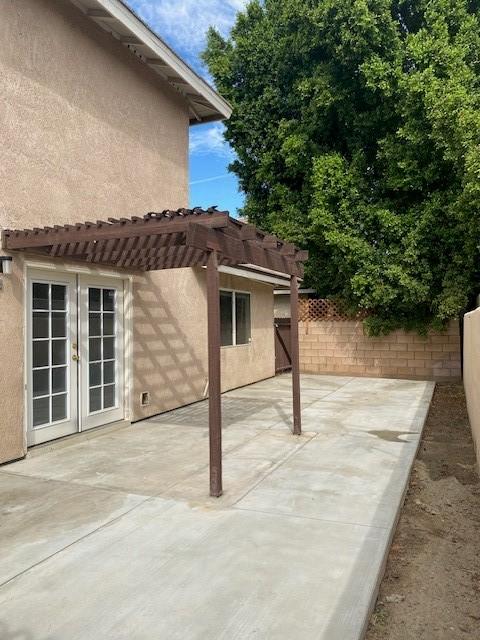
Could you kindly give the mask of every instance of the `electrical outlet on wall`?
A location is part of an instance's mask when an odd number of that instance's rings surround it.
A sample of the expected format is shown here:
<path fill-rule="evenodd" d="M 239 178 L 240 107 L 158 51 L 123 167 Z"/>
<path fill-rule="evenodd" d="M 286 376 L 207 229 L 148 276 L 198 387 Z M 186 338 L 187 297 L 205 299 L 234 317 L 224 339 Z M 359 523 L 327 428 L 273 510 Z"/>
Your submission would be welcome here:
<path fill-rule="evenodd" d="M 146 406 L 150 405 L 150 392 L 146 391 L 141 393 L 141 404 L 142 406 Z"/>

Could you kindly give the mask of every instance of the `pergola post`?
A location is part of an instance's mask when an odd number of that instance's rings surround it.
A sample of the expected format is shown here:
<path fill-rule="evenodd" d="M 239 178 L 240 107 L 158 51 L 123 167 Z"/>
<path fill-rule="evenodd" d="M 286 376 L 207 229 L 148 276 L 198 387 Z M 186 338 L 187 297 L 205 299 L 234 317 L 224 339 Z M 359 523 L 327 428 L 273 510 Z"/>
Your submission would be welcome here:
<path fill-rule="evenodd" d="M 217 497 L 222 496 L 222 431 L 221 408 L 221 356 L 220 347 L 221 343 L 220 324 L 220 302 L 218 261 L 216 251 L 209 251 L 207 266 L 207 296 L 208 318 L 208 359 L 209 393 L 209 438 L 210 460 L 210 496 Z"/>
<path fill-rule="evenodd" d="M 300 391 L 299 349 L 299 337 L 298 324 L 299 320 L 298 313 L 299 302 L 298 293 L 298 281 L 296 276 L 292 275 L 290 279 L 290 295 L 291 317 L 291 353 L 292 375 L 293 411 L 293 434 L 297 435 L 301 435 L 301 414 Z"/>

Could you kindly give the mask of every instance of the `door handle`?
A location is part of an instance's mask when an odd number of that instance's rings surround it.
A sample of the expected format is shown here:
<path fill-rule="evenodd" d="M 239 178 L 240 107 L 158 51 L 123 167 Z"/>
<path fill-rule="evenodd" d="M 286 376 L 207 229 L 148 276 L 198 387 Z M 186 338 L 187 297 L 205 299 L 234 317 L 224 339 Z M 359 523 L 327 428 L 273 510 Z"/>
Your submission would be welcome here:
<path fill-rule="evenodd" d="M 73 354 L 72 356 L 72 360 L 75 361 L 79 361 L 80 359 L 80 358 L 77 354 Z"/>

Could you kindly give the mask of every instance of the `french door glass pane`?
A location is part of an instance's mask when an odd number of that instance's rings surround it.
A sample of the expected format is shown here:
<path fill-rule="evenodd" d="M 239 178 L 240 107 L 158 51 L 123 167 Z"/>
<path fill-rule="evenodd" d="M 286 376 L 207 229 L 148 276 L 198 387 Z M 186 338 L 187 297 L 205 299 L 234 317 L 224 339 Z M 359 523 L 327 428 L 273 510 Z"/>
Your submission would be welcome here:
<path fill-rule="evenodd" d="M 111 407 L 115 406 L 115 385 L 107 385 L 109 386 L 104 386 L 104 408 Z"/>
<path fill-rule="evenodd" d="M 99 336 L 102 334 L 101 327 L 101 314 L 93 313 L 89 313 L 89 336 Z"/>
<path fill-rule="evenodd" d="M 33 399 L 33 427 L 38 426 L 50 423 L 50 397 L 42 397 L 44 398 Z"/>
<path fill-rule="evenodd" d="M 95 388 L 91 388 L 89 392 L 89 396 L 90 412 L 98 411 L 102 409 L 102 387 L 97 387 Z"/>
<path fill-rule="evenodd" d="M 114 314 L 112 313 L 104 313 L 103 316 L 103 335 L 113 335 L 114 333 Z"/>
<path fill-rule="evenodd" d="M 52 365 L 59 365 L 66 364 L 66 340 L 61 339 L 59 340 L 52 340 Z"/>
<path fill-rule="evenodd" d="M 101 311 L 101 290 L 97 288 L 89 288 L 89 312 L 96 311 Z"/>
<path fill-rule="evenodd" d="M 111 289 L 103 289 L 103 312 L 113 312 L 115 308 L 115 290 Z"/>
<path fill-rule="evenodd" d="M 33 338 L 49 338 L 49 312 L 34 312 L 32 321 L 33 327 Z"/>
<path fill-rule="evenodd" d="M 54 422 L 65 419 L 67 415 L 67 393 L 59 395 L 54 395 L 52 398 L 52 422 Z"/>
<path fill-rule="evenodd" d="M 33 397 L 44 396 L 48 395 L 50 391 L 49 384 L 50 371 L 48 368 L 46 369 L 33 370 Z"/>
<path fill-rule="evenodd" d="M 115 381 L 115 372 L 114 361 L 104 362 L 103 376 L 104 384 L 108 384 L 116 382 Z"/>
<path fill-rule="evenodd" d="M 52 325 L 51 329 L 52 333 L 52 337 L 66 337 L 66 314 L 62 313 L 54 312 L 51 319 Z"/>
<path fill-rule="evenodd" d="M 113 338 L 108 337 L 103 339 L 103 359 L 105 360 L 114 358 L 115 348 L 115 342 L 114 338 Z"/>
<path fill-rule="evenodd" d="M 52 310 L 66 310 L 66 290 L 65 286 L 61 285 L 51 285 L 51 302 Z"/>
<path fill-rule="evenodd" d="M 49 365 L 49 339 L 45 340 L 33 341 L 33 349 L 32 353 L 33 357 L 33 367 L 45 367 Z"/>
<path fill-rule="evenodd" d="M 32 421 L 34 427 L 44 426 L 67 418 L 68 395 L 67 390 L 68 369 L 67 358 L 67 285 L 37 282 L 32 284 L 32 376 L 31 380 L 32 388 Z"/>
<path fill-rule="evenodd" d="M 56 367 L 52 369 L 52 393 L 58 393 L 65 392 L 66 390 L 67 371 L 67 367 Z"/>
<path fill-rule="evenodd" d="M 102 384 L 101 372 L 102 364 L 100 363 L 89 363 L 89 386 L 91 387 L 98 386 Z"/>
<path fill-rule="evenodd" d="M 37 310 L 39 309 L 48 310 L 49 306 L 49 285 L 42 283 L 33 283 L 33 309 Z"/>
<path fill-rule="evenodd" d="M 115 371 L 116 346 L 115 341 L 116 311 L 116 294 L 115 289 L 90 287 L 88 292 L 89 308 L 88 328 L 89 334 L 89 409 L 90 413 L 114 407 L 116 402 Z"/>
<path fill-rule="evenodd" d="M 94 338 L 89 340 L 89 361 L 98 361 L 102 359 L 101 352 L 101 338 Z"/>

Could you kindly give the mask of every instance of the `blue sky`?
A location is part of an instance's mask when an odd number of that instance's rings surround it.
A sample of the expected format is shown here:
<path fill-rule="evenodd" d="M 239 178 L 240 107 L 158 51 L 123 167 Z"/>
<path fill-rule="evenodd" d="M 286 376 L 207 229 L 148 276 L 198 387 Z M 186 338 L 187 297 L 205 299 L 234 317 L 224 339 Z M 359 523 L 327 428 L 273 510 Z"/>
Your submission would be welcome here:
<path fill-rule="evenodd" d="M 233 24 L 238 11 L 244 8 L 248 0 L 123 0 L 191 66 L 210 83 L 213 83 L 199 56 L 205 45 L 205 34 L 210 25 L 215 26 L 222 34 L 227 35 Z M 230 147 L 223 139 L 223 126 L 220 122 L 203 125 L 196 125 L 190 128 L 190 206 L 203 206 L 218 205 L 219 209 L 228 209 L 233 215 L 243 202 L 243 196 L 239 191 L 236 176 L 228 172 L 228 165 L 234 156 Z"/>

